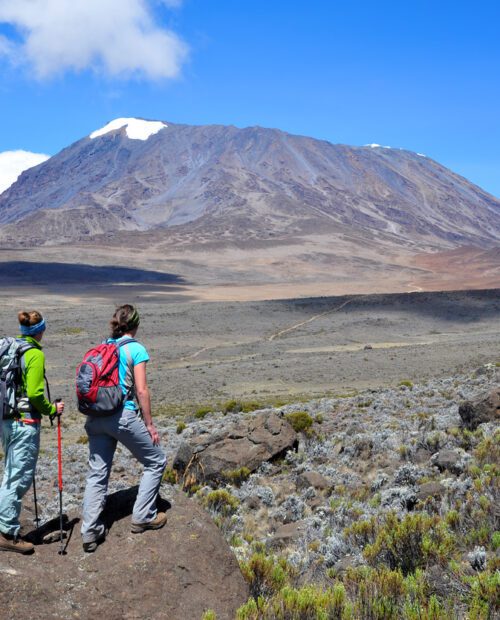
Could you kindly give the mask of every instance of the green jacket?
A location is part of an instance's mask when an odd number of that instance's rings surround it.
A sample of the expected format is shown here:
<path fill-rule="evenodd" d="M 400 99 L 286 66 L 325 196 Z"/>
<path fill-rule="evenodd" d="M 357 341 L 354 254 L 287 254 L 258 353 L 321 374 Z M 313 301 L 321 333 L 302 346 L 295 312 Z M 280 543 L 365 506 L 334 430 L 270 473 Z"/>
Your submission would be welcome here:
<path fill-rule="evenodd" d="M 24 370 L 22 378 L 22 393 L 26 395 L 33 406 L 40 415 L 52 415 L 56 413 L 55 405 L 49 402 L 45 396 L 45 383 L 44 379 L 45 363 L 45 357 L 40 342 L 29 336 L 17 336 L 35 347 L 26 352 L 23 357 L 24 363 Z"/>

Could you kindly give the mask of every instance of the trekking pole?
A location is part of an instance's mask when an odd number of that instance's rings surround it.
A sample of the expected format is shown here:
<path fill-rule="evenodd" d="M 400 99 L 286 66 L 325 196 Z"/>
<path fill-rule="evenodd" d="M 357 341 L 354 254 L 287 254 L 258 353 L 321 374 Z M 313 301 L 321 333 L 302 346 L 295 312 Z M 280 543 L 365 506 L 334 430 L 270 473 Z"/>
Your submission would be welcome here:
<path fill-rule="evenodd" d="M 36 489 L 35 472 L 33 475 L 33 487 L 34 501 L 35 513 L 35 517 L 34 522 L 35 520 L 36 529 L 40 528 L 39 527 L 40 520 L 38 514 L 37 496 Z"/>
<path fill-rule="evenodd" d="M 60 548 L 58 554 L 60 555 L 64 555 L 63 530 L 63 519 L 62 496 L 63 487 L 62 468 L 62 448 L 61 425 L 61 415 L 56 413 L 57 417 L 57 432 L 58 454 L 58 477 L 59 499 L 59 510 L 60 532 Z M 62 400 L 60 399 L 56 399 L 56 404 Z"/>

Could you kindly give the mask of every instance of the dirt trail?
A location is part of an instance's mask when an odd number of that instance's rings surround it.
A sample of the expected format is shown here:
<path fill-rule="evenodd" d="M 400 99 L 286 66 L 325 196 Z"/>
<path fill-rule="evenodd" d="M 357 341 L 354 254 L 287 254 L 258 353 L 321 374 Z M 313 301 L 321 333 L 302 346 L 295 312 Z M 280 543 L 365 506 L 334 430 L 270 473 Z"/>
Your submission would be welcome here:
<path fill-rule="evenodd" d="M 340 310 L 346 306 L 354 301 L 354 299 L 361 299 L 367 296 L 356 296 L 356 298 L 352 298 L 344 302 L 340 305 L 334 308 L 319 314 L 315 315 L 304 321 L 295 324 L 287 328 L 274 333 L 269 338 L 268 336 L 268 341 L 272 341 L 281 336 L 285 334 L 295 330 L 324 316 L 331 314 Z"/>
<path fill-rule="evenodd" d="M 254 341 L 241 343 L 235 342 L 224 344 L 208 346 L 201 348 L 193 353 L 173 360 L 173 362 L 181 362 L 195 359 L 203 353 L 207 351 L 237 346 L 240 344 L 254 344 L 265 341 L 272 341 L 284 334 L 295 330 L 322 317 L 338 311 L 353 301 L 354 301 L 354 297 L 334 308 L 316 315 L 308 319 L 276 332 L 268 337 L 260 338 Z M 366 296 L 356 296 L 356 299 L 359 299 Z"/>

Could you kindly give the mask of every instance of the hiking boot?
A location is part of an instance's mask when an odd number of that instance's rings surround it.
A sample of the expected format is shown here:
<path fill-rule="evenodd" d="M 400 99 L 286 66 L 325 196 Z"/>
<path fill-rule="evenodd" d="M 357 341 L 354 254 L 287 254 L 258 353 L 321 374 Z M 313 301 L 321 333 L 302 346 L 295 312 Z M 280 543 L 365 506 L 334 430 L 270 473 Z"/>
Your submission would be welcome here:
<path fill-rule="evenodd" d="M 5 551 L 10 551 L 23 554 L 30 554 L 34 552 L 34 545 L 19 538 L 6 534 L 0 532 L 0 550 Z"/>
<path fill-rule="evenodd" d="M 100 536 L 94 541 L 88 542 L 84 542 L 83 545 L 83 551 L 87 553 L 91 553 L 95 552 L 98 546 L 103 543 L 106 537 L 108 530 L 106 529 L 101 536 Z"/>
<path fill-rule="evenodd" d="M 161 528 L 165 525 L 167 521 L 167 517 L 166 513 L 162 512 L 158 512 L 156 517 L 152 521 L 144 523 L 136 523 L 132 522 L 131 527 L 131 533 L 142 533 L 148 530 L 156 530 Z"/>

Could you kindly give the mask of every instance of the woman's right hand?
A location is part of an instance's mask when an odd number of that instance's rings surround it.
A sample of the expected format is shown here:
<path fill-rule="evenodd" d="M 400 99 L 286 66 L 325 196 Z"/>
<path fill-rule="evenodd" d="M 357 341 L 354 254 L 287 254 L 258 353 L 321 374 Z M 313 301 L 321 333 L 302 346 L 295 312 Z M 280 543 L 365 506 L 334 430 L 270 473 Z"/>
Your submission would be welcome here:
<path fill-rule="evenodd" d="M 146 426 L 151 438 L 154 446 L 159 445 L 160 439 L 158 432 L 156 428 L 152 422 Z"/>
<path fill-rule="evenodd" d="M 55 403 L 56 411 L 56 415 L 62 415 L 62 414 L 64 411 L 64 402 L 62 401 L 60 401 Z"/>

